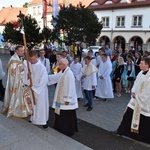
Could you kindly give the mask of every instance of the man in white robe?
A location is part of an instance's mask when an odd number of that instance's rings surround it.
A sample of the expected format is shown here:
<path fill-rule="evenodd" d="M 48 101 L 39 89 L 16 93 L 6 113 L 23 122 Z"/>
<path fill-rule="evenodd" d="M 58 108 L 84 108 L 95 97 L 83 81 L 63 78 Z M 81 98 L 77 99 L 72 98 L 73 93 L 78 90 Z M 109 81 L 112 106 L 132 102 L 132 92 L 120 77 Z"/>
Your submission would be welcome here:
<path fill-rule="evenodd" d="M 83 95 L 81 85 L 81 80 L 82 74 L 81 70 L 82 72 L 82 67 L 80 63 L 79 62 L 79 58 L 80 57 L 76 56 L 75 55 L 74 60 L 70 65 L 70 68 L 72 71 L 74 75 L 75 79 L 76 90 L 77 98 L 80 99 L 78 98 L 83 98 Z"/>
<path fill-rule="evenodd" d="M 57 83 L 56 89 L 53 102 L 53 106 L 52 106 L 55 110 L 55 123 L 54 128 L 60 132 L 66 135 L 71 136 L 76 132 L 77 132 L 77 123 L 76 110 L 78 107 L 77 95 L 76 94 L 75 79 L 73 73 L 69 67 L 68 66 L 68 60 L 63 58 L 59 62 L 59 68 L 62 70 L 58 73 L 53 75 L 49 75 L 49 80 L 48 85 L 56 84 Z"/>
<path fill-rule="evenodd" d="M 99 49 L 99 55 L 97 57 L 97 65 L 98 69 L 101 63 L 102 61 L 103 63 L 101 56 L 102 58 L 102 54 L 105 54 L 105 49 L 103 47 Z M 107 57 L 107 61 L 111 63 L 110 57 Z"/>
<path fill-rule="evenodd" d="M 131 99 L 128 104 L 122 120 L 120 125 L 117 130 L 118 131 L 113 132 L 113 134 L 117 134 L 126 136 L 134 139 L 140 141 L 145 142 L 150 144 L 150 101 L 150 58 L 143 58 L 139 66 L 142 71 L 140 72 L 139 73 L 136 79 L 132 88 Z"/>
<path fill-rule="evenodd" d="M 7 117 L 13 116 L 21 118 L 24 118 L 30 116 L 32 113 L 32 108 L 31 101 L 29 93 L 29 88 L 24 85 L 24 74 L 25 76 L 24 70 L 25 68 L 24 63 L 22 59 L 23 56 L 24 58 L 24 50 L 23 46 L 19 45 L 20 46 L 16 46 L 15 50 L 15 54 L 11 57 L 8 63 L 7 68 L 8 73 L 7 80 L 6 88 L 5 92 L 4 101 L 2 108 L 2 113 L 7 113 Z"/>
<path fill-rule="evenodd" d="M 46 67 L 46 70 L 49 75 L 50 71 L 50 63 L 49 59 L 44 57 L 45 53 L 44 49 L 40 49 L 42 50 L 39 50 L 39 55 L 40 55 L 39 59 L 42 64 Z"/>
<path fill-rule="evenodd" d="M 91 59 L 91 62 L 90 63 L 94 65 L 96 67 L 97 66 L 97 62 L 95 57 L 93 55 L 93 51 L 91 50 L 88 51 L 88 55 Z"/>
<path fill-rule="evenodd" d="M 47 126 L 47 122 L 49 118 L 49 108 L 48 91 L 47 85 L 48 79 L 48 75 L 46 69 L 41 63 L 38 59 L 38 53 L 35 51 L 30 51 L 29 54 L 30 67 L 31 71 L 31 76 L 33 84 L 31 85 L 31 89 L 32 89 L 34 93 L 35 99 L 36 104 L 34 105 L 33 103 L 33 114 L 30 119 L 31 122 L 36 125 L 43 125 L 44 130 L 45 129 L 49 126 Z"/>
<path fill-rule="evenodd" d="M 85 107 L 89 107 L 85 110 L 90 111 L 93 109 L 93 95 L 92 91 L 95 90 L 95 89 L 97 85 L 97 76 L 96 74 L 98 70 L 92 63 L 91 65 L 91 59 L 88 55 L 86 58 L 85 56 L 85 61 L 86 65 L 83 67 L 82 72 L 83 76 L 82 77 L 83 82 L 82 85 L 84 90 L 85 96 L 86 100 L 87 98 L 87 103 L 83 106 Z"/>
<path fill-rule="evenodd" d="M 114 98 L 112 86 L 111 79 L 110 75 L 112 71 L 112 67 L 111 63 L 107 61 L 107 56 L 108 58 L 107 54 L 102 54 L 102 56 L 101 56 L 103 63 L 102 61 L 99 67 L 98 74 L 98 84 L 96 90 L 95 96 L 99 97 L 104 99 L 104 101 L 107 101 L 108 98 Z"/>

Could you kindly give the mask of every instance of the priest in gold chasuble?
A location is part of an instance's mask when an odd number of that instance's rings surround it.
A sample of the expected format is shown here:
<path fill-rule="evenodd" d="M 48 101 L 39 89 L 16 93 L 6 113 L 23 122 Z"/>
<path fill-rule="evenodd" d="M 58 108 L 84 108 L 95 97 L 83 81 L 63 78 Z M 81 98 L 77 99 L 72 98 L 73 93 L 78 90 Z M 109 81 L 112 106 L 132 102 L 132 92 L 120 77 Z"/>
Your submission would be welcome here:
<path fill-rule="evenodd" d="M 29 93 L 29 89 L 27 85 L 26 87 L 24 84 L 24 67 L 25 67 L 24 63 L 22 59 L 24 56 L 24 50 L 23 46 L 16 46 L 15 53 L 10 59 L 8 63 L 7 68 L 8 73 L 7 80 L 6 89 L 4 98 L 4 102 L 2 108 L 2 113 L 6 113 L 7 115 L 7 117 L 13 116 L 21 118 L 24 118 L 30 116 L 32 113 L 32 105 Z"/>

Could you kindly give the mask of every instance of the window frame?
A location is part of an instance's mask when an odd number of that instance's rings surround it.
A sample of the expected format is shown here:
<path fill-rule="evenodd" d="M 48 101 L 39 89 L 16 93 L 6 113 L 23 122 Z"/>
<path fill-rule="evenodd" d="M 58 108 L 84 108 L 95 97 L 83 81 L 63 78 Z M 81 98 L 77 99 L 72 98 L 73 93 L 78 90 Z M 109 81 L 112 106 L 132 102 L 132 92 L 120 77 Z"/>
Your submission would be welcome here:
<path fill-rule="evenodd" d="M 104 23 L 103 19 L 105 19 L 105 23 L 106 25 L 106 19 L 108 19 L 108 25 L 107 27 L 105 24 L 105 27 L 103 23 L 103 28 L 109 28 L 110 26 L 110 17 L 108 16 L 104 16 L 106 17 L 101 17 L 102 22 Z"/>
<path fill-rule="evenodd" d="M 132 28 L 141 28 L 143 24 L 143 15 L 133 15 L 132 20 Z M 139 17 L 141 17 L 141 24 L 139 26 Z M 135 16 L 137 18 L 135 21 Z M 136 25 L 134 24 L 135 22 L 136 21 Z"/>
<path fill-rule="evenodd" d="M 125 28 L 125 16 L 116 16 L 116 28 Z M 122 18 L 124 18 L 124 24 L 122 26 Z M 118 20 L 120 17 L 120 22 L 118 26 Z"/>

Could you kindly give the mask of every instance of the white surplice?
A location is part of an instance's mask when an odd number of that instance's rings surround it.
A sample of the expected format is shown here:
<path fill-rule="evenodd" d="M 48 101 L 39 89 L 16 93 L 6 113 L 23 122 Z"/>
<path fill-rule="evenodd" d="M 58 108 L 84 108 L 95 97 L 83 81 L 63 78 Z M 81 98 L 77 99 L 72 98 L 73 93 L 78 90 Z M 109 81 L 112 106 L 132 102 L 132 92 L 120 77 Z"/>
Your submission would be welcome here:
<path fill-rule="evenodd" d="M 5 75 L 5 72 L 3 70 L 2 62 L 0 58 L 0 80 L 2 80 Z"/>
<path fill-rule="evenodd" d="M 88 90 L 93 90 L 92 86 L 95 86 L 96 88 L 97 84 L 97 73 L 98 69 L 91 63 L 89 65 L 85 65 L 82 70 L 83 77 L 84 76 L 85 76 L 82 81 L 82 85 L 83 89 Z"/>
<path fill-rule="evenodd" d="M 95 67 L 97 67 L 97 62 L 95 58 L 93 58 L 92 57 L 91 62 Z"/>
<path fill-rule="evenodd" d="M 114 98 L 112 86 L 110 75 L 112 71 L 112 64 L 108 61 L 104 62 L 101 62 L 100 66 L 99 67 L 98 75 L 98 84 L 96 90 L 95 96 L 102 98 Z M 103 78 L 104 79 L 100 79 L 99 77 L 102 76 Z"/>
<path fill-rule="evenodd" d="M 49 116 L 49 108 L 48 91 L 47 85 L 48 79 L 48 77 L 46 69 L 40 61 L 39 61 L 35 64 L 30 64 L 31 73 L 33 84 L 32 89 L 34 92 L 35 97 L 36 105 L 33 104 L 33 114 L 30 119 L 33 124 L 40 125 L 45 125 L 48 120 Z"/>
<path fill-rule="evenodd" d="M 149 71 L 144 76 L 143 71 L 139 72 L 139 74 L 137 76 L 131 91 L 133 92 L 131 93 L 135 93 L 135 99 L 131 97 L 131 99 L 129 103 L 128 102 L 128 107 L 129 107 L 134 110 L 135 109 L 135 105 L 136 101 L 140 106 L 141 107 L 141 111 L 140 113 L 145 116 L 150 117 L 150 93 L 149 95 L 150 91 L 150 68 Z"/>
<path fill-rule="evenodd" d="M 81 70 L 82 72 L 82 67 L 80 63 L 74 63 L 74 60 L 70 65 L 70 69 L 71 69 L 74 75 L 75 79 L 76 90 L 77 98 L 83 98 L 83 95 L 81 85 L 81 80 L 82 74 Z"/>
<path fill-rule="evenodd" d="M 57 86 L 55 92 L 53 103 L 52 107 L 55 108 L 58 95 L 59 91 L 58 92 L 59 88 L 61 79 L 64 73 L 65 73 L 63 88 L 62 95 L 61 99 L 62 97 L 61 103 L 60 110 L 73 110 L 77 108 L 78 108 L 77 96 L 75 91 L 76 91 L 75 83 L 75 79 L 73 73 L 69 67 L 68 67 L 63 71 L 65 72 L 60 71 L 59 73 L 51 75 L 48 76 L 49 82 L 48 80 L 48 85 L 52 85 L 57 83 Z M 69 102 L 69 105 L 65 105 L 65 102 Z"/>
<path fill-rule="evenodd" d="M 101 63 L 102 61 L 103 63 L 101 56 L 99 54 L 97 57 L 97 61 L 96 59 L 97 63 L 98 68 L 99 67 Z M 110 57 L 107 57 L 107 61 L 111 63 Z"/>
<path fill-rule="evenodd" d="M 50 63 L 49 59 L 45 58 L 44 59 L 43 61 L 39 56 L 40 63 L 41 62 L 46 68 L 46 70 L 49 75 L 50 71 Z"/>

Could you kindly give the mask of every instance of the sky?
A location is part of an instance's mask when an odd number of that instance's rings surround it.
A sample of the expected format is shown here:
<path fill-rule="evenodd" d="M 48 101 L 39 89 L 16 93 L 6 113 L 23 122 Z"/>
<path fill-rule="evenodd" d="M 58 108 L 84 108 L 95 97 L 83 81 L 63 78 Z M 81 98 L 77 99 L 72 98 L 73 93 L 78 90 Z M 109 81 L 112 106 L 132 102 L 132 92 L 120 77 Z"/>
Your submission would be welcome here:
<path fill-rule="evenodd" d="M 25 2 L 29 2 L 33 0 L 0 0 L 0 9 L 3 7 L 9 7 L 11 5 L 15 7 L 22 7 L 22 6 Z"/>

